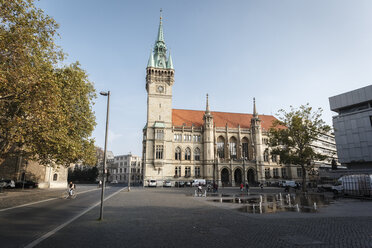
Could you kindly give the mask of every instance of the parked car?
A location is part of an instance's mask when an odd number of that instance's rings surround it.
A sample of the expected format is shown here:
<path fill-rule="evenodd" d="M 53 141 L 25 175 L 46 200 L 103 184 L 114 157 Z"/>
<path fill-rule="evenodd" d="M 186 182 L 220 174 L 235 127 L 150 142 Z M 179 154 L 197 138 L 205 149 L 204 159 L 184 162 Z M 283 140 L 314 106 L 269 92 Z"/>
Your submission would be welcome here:
<path fill-rule="evenodd" d="M 149 180 L 148 183 L 148 187 L 156 187 L 157 185 L 157 181 L 155 180 Z"/>
<path fill-rule="evenodd" d="M 118 181 L 117 180 L 113 180 L 112 182 L 111 180 L 111 184 L 118 184 Z"/>
<path fill-rule="evenodd" d="M 291 187 L 295 188 L 297 186 L 295 181 L 283 180 L 281 181 L 279 181 L 279 186 L 282 187 Z"/>
<path fill-rule="evenodd" d="M 12 180 L 6 179 L 4 180 L 0 180 L 0 187 L 7 188 L 15 188 L 15 182 Z"/>
<path fill-rule="evenodd" d="M 186 187 L 191 187 L 192 185 L 190 181 L 187 181 L 185 184 Z"/>
<path fill-rule="evenodd" d="M 38 187 L 38 183 L 33 181 L 20 181 L 16 182 L 15 186 L 18 188 L 36 188 Z"/>
<path fill-rule="evenodd" d="M 163 187 L 171 187 L 172 185 L 170 181 L 166 180 L 167 181 L 164 181 Z"/>
<path fill-rule="evenodd" d="M 184 187 L 185 186 L 185 182 L 183 181 L 177 181 L 175 184 L 176 187 Z"/>

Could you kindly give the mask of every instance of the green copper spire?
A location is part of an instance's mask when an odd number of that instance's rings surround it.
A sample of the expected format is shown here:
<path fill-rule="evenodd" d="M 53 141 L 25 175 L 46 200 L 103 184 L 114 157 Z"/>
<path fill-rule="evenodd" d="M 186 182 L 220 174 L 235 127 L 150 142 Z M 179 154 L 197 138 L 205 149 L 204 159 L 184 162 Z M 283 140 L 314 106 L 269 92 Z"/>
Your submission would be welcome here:
<path fill-rule="evenodd" d="M 169 51 L 169 55 L 166 66 L 167 69 L 174 69 L 173 66 L 172 57 L 171 59 L 171 54 Z"/>
<path fill-rule="evenodd" d="M 167 63 L 166 54 L 167 50 L 164 39 L 162 23 L 162 15 L 160 15 L 160 22 L 158 31 L 158 35 L 157 39 L 155 43 L 154 50 L 154 67 L 159 68 L 166 68 L 166 61 Z M 162 10 L 160 10 L 160 13 L 162 13 Z"/>
<path fill-rule="evenodd" d="M 154 67 L 154 56 L 152 51 L 150 51 L 150 56 L 148 62 L 147 67 Z"/>

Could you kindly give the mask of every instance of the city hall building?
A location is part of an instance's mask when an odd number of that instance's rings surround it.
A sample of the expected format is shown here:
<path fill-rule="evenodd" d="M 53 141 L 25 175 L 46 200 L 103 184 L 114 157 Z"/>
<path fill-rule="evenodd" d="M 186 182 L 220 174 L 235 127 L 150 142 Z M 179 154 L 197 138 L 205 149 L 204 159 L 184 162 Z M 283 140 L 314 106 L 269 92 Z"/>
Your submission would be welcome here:
<path fill-rule="evenodd" d="M 167 50 L 163 35 L 162 18 L 160 22 L 157 39 L 153 50 L 150 55 L 146 71 L 147 111 L 147 122 L 143 130 L 143 170 L 145 187 L 150 179 L 155 179 L 161 185 L 164 180 L 177 181 L 188 181 L 198 178 L 202 178 L 220 185 L 233 186 L 248 182 L 253 185 L 258 182 L 275 181 L 282 179 L 300 179 L 302 175 L 300 167 L 280 164 L 279 159 L 276 155 L 271 155 L 268 143 L 268 131 L 276 117 L 269 115 L 259 115 L 256 110 L 255 99 L 252 104 L 253 114 L 235 113 L 212 111 L 209 105 L 207 94 L 204 110 L 172 109 L 172 87 L 174 83 L 174 71 L 171 55 L 167 55 Z"/>

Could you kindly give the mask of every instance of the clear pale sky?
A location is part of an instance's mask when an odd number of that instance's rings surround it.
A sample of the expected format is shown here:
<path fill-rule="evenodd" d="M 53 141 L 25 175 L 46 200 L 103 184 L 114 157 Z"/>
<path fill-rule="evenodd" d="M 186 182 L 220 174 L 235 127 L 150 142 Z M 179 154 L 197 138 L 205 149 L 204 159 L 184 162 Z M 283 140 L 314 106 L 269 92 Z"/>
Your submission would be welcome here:
<path fill-rule="evenodd" d="M 211 111 L 243 113 L 252 113 L 252 100 L 255 96 L 259 114 L 276 114 L 279 109 L 289 110 L 290 104 L 296 107 L 308 103 L 315 108 L 321 107 L 324 111 L 323 118 L 330 125 L 334 114 L 329 109 L 328 97 L 372 84 L 372 1 L 366 0 L 229 0 L 179 0 L 157 1 L 153 0 L 109 1 L 85 0 L 42 0 L 35 3 L 60 24 L 58 43 L 68 55 L 66 63 L 78 61 L 87 72 L 97 91 L 111 91 L 109 135 L 108 149 L 113 151 L 115 155 L 131 154 L 142 155 L 142 130 L 146 122 L 145 68 L 156 38 L 159 22 L 159 9 L 163 8 L 163 23 L 166 46 L 171 50 L 175 73 L 175 83 L 173 87 L 173 108 L 205 110 L 205 94 L 209 94 Z M 94 134 L 97 146 L 104 147 L 106 98 L 98 94 L 94 108 L 97 124 Z"/>

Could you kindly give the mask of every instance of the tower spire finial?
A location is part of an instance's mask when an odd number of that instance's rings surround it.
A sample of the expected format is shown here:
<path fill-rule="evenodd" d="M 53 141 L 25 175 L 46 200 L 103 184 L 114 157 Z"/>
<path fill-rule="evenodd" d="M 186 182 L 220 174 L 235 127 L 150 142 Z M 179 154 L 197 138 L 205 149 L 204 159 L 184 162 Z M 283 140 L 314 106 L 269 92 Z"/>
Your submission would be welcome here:
<path fill-rule="evenodd" d="M 255 117 L 259 116 L 258 115 L 256 108 L 256 105 L 255 96 L 253 99 L 253 116 Z"/>
<path fill-rule="evenodd" d="M 206 113 L 210 113 L 209 102 L 209 96 L 210 95 L 206 94 Z"/>

